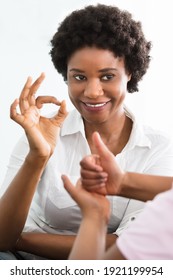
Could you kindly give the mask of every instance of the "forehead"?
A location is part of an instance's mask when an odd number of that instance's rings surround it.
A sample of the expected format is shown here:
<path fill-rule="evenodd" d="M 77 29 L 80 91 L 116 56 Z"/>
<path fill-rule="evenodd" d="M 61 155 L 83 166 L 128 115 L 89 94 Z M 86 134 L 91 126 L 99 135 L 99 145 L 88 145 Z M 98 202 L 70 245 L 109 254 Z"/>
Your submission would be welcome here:
<path fill-rule="evenodd" d="M 101 49 L 94 47 L 85 47 L 78 50 L 73 53 L 68 61 L 68 69 L 72 67 L 79 68 L 87 66 L 90 67 L 96 67 L 98 66 L 99 68 L 112 67 L 119 66 L 124 67 L 124 58 L 120 57 L 116 57 L 114 53 L 112 51 L 105 49 Z"/>

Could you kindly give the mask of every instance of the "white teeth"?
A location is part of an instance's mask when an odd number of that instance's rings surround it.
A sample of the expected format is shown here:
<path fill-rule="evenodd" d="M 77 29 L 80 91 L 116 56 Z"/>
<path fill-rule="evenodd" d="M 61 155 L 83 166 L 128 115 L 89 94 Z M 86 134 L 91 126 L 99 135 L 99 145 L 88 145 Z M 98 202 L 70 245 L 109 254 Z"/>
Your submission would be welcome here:
<path fill-rule="evenodd" d="M 94 107 L 92 108 L 96 107 L 100 107 L 105 105 L 107 103 L 105 102 L 106 103 L 93 104 L 86 103 L 85 102 L 86 106 L 90 107 Z"/>

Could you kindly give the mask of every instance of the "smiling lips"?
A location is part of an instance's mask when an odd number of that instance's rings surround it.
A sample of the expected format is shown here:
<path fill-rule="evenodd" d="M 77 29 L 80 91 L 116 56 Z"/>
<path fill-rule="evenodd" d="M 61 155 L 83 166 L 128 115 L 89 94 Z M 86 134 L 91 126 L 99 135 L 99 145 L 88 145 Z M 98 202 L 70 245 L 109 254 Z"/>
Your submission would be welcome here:
<path fill-rule="evenodd" d="M 93 104 L 85 103 L 86 106 L 93 107 L 93 108 L 96 107 L 101 107 L 105 105 L 106 103 L 107 102 L 103 103 Z"/>
<path fill-rule="evenodd" d="M 88 103 L 82 102 L 85 106 L 86 109 L 94 111 L 92 110 L 100 110 L 105 107 L 105 106 L 109 101 L 105 102 L 99 103 Z"/>

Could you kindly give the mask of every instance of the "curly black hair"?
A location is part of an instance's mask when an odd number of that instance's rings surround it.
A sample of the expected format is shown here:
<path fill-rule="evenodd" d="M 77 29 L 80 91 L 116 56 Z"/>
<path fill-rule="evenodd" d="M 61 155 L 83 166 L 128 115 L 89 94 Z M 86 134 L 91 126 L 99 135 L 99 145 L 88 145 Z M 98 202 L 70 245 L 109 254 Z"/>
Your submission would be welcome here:
<path fill-rule="evenodd" d="M 127 85 L 127 89 L 130 93 L 138 91 L 138 83 L 146 72 L 151 58 L 149 54 L 151 47 L 151 42 L 146 41 L 142 30 L 141 23 L 132 19 L 132 15 L 128 11 L 124 11 L 114 6 L 109 6 L 101 4 L 97 4 L 96 6 L 90 5 L 82 9 L 74 11 L 63 20 L 51 41 L 52 48 L 50 52 L 53 64 L 59 73 L 61 73 L 65 80 L 67 80 L 67 63 L 72 54 L 77 50 L 86 46 L 90 47 L 95 46 L 102 49 L 106 49 L 112 51 L 116 57 L 124 57 L 126 70 L 132 75 L 131 79 Z"/>

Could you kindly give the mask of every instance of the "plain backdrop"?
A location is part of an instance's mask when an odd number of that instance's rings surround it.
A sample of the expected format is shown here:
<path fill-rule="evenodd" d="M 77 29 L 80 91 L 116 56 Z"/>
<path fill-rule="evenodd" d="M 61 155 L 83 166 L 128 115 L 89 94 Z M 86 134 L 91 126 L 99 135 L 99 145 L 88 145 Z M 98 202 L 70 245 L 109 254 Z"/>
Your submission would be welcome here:
<path fill-rule="evenodd" d="M 65 16 L 75 9 L 81 8 L 89 4 L 101 3 L 115 5 L 132 13 L 135 19 L 142 22 L 144 32 L 148 41 L 152 41 L 153 46 L 151 54 L 152 58 L 150 68 L 140 84 L 139 93 L 128 94 L 126 102 L 141 121 L 157 129 L 164 131 L 172 137 L 173 131 L 172 90 L 173 73 L 172 69 L 173 61 L 173 47 L 172 32 L 173 20 L 171 4 L 172 1 L 167 0 L 163 1 L 157 0 L 114 0 L 110 1 L 68 0 L 0 0 L 0 134 L 0 184 L 1 184 L 5 174 L 8 163 L 9 157 L 15 144 L 23 132 L 22 128 L 10 119 L 9 114 L 10 105 L 14 99 L 18 97 L 28 76 L 32 76 L 35 80 L 41 72 L 45 72 L 46 78 L 38 93 L 44 95 L 55 95 L 61 100 L 66 98 L 69 111 L 73 108 L 68 99 L 67 88 L 62 78 L 56 71 L 53 65 L 49 54 L 50 48 L 50 41 L 58 26 Z M 54 109 L 50 105 L 46 105 L 43 113 Z"/>

